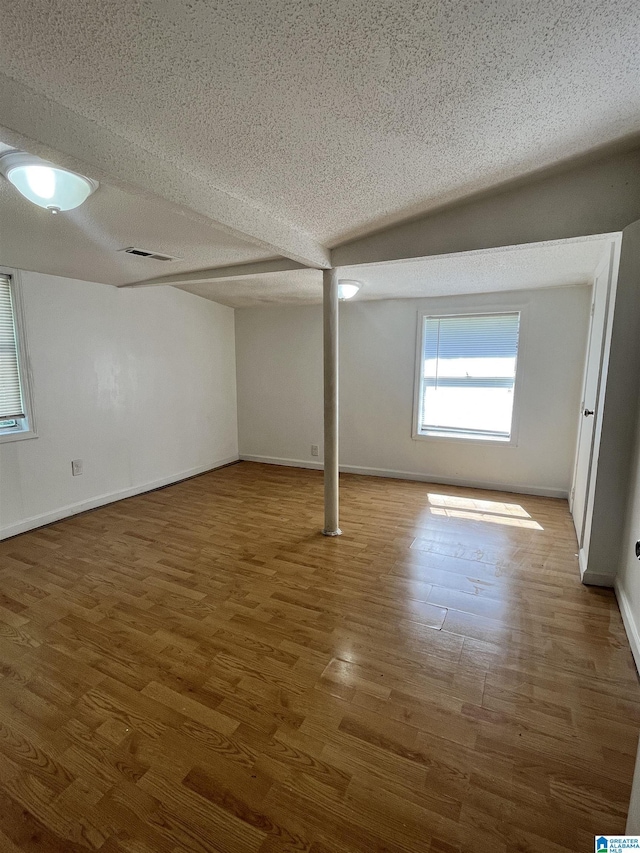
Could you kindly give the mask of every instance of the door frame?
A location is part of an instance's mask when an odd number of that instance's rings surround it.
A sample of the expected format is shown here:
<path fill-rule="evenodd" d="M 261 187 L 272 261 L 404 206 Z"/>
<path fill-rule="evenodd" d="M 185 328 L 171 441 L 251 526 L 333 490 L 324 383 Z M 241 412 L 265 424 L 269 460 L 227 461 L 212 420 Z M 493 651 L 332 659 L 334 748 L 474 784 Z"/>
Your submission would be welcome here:
<path fill-rule="evenodd" d="M 597 366 L 598 372 L 593 431 L 589 457 L 581 541 L 578 541 L 578 556 L 581 580 L 587 567 L 593 513 L 593 509 L 602 426 L 602 417 L 605 400 L 605 393 L 608 370 L 614 312 L 622 236 L 622 232 L 605 236 L 610 238 L 607 248 L 594 273 L 593 280 L 594 286 L 597 279 L 608 268 L 606 283 L 607 292 L 603 322 L 604 331 L 599 361 Z M 569 507 L 573 517 L 575 490 L 581 434 L 584 421 L 583 413 L 587 378 L 589 349 L 593 330 L 595 295 L 593 293 L 582 386 L 581 400 L 571 487 L 569 499 Z M 574 517 L 574 528 L 578 526 Z"/>

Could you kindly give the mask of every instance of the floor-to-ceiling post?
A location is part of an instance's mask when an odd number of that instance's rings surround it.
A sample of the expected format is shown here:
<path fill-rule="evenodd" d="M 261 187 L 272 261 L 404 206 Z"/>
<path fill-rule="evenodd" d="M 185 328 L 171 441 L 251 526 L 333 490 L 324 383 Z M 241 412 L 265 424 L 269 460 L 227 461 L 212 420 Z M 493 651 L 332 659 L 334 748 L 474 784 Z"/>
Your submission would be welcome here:
<path fill-rule="evenodd" d="M 324 524 L 323 535 L 336 536 L 341 534 L 339 527 L 339 472 L 338 449 L 338 279 L 336 269 L 323 270 L 323 347 L 324 369 Z"/>

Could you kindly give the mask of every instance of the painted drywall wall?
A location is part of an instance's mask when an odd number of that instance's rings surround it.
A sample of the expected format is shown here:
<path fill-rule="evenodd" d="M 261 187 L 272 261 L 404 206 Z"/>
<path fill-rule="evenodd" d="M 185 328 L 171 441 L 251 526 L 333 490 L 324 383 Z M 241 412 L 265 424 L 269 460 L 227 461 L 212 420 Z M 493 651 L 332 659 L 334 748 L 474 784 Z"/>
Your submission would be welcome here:
<path fill-rule="evenodd" d="M 0 444 L 0 536 L 7 536 L 65 515 L 184 477 L 237 458 L 237 420 L 233 310 L 172 288 L 121 290 L 112 287 L 23 271 L 21 278 L 32 374 L 37 438 Z M 83 459 L 84 474 L 71 476 L 71 459 Z"/>
<path fill-rule="evenodd" d="M 615 588 L 626 629 L 637 666 L 640 670 L 640 563 L 635 554 L 635 544 L 640 538 L 640 410 L 637 405 L 640 398 L 640 384 L 636 376 L 636 395 L 631 407 L 636 415 L 635 445 L 629 466 L 629 481 L 626 493 L 623 497 L 625 504 L 624 521 L 617 575 L 615 579 Z M 638 807 L 640 816 L 640 789 Z"/>
<path fill-rule="evenodd" d="M 635 554 L 635 544 L 640 538 L 640 407 L 632 405 L 636 414 L 635 445 L 629 468 L 630 473 L 626 499 L 626 508 L 617 575 L 615 579 L 615 590 L 626 631 L 637 668 L 640 670 L 640 564 Z M 628 834 L 640 834 L 640 749 L 639 747 L 634 775 L 626 830 Z M 634 405 L 640 398 L 640 384 L 636 378 L 636 391 Z"/>
<path fill-rule="evenodd" d="M 593 507 L 593 515 L 587 564 L 584 581 L 612 585 L 624 555 L 621 550 L 629 491 L 633 486 L 630 463 L 633 454 L 636 418 L 636 405 L 640 367 L 640 230 L 640 219 L 623 230 L 621 248 L 602 421 L 602 426 Z"/>
<path fill-rule="evenodd" d="M 609 407 L 609 419 L 603 423 L 603 436 L 596 488 L 599 503 L 594 510 L 594 527 L 589 560 L 595 553 L 602 562 L 602 569 L 610 572 L 636 666 L 640 671 L 640 564 L 635 553 L 635 544 L 640 538 L 640 387 L 640 349 L 637 332 L 640 310 L 640 221 L 623 231 L 622 246 L 605 407 L 605 416 Z M 626 830 L 628 834 L 640 834 L 640 754 L 639 750 L 634 776 Z M 598 551 L 594 552 L 594 535 Z"/>
<path fill-rule="evenodd" d="M 580 286 L 473 296 L 343 303 L 340 308 L 340 462 L 343 470 L 414 477 L 442 482 L 456 482 L 567 496 L 573 465 L 590 305 L 591 287 Z M 516 403 L 518 422 L 517 447 L 437 439 L 415 440 L 411 438 L 417 322 L 419 310 L 436 314 L 485 312 L 495 310 L 520 310 L 522 314 Z M 239 308 L 236 313 L 239 444 L 241 458 L 313 466 L 319 463 L 310 454 L 310 444 L 319 444 L 322 455 L 322 339 L 321 306 Z"/>
<path fill-rule="evenodd" d="M 541 172 L 447 206 L 423 216 L 357 239 L 333 249 L 331 255 L 333 266 L 350 265 L 443 254 L 620 231 L 640 216 L 640 149 L 636 148 L 616 153 L 607 152 L 599 159 L 591 158 Z"/>
<path fill-rule="evenodd" d="M 631 796 L 627 818 L 626 830 L 626 834 L 631 835 L 640 835 L 640 751 L 639 749 L 636 759 Z"/>

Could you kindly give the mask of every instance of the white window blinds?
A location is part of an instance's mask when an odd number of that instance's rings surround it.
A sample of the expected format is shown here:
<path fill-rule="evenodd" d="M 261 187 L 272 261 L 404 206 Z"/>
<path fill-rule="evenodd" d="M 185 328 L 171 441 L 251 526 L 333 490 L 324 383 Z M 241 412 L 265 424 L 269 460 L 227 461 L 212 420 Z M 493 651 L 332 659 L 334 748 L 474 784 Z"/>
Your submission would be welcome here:
<path fill-rule="evenodd" d="M 15 318 L 11 287 L 11 278 L 5 275 L 0 275 L 0 421 L 25 417 L 24 407 L 20 381 Z"/>
<path fill-rule="evenodd" d="M 510 439 L 519 332 L 520 314 L 516 312 L 503 314 L 435 317 L 424 317 L 423 333 L 419 431 L 425 434 L 471 436 L 504 440 Z"/>

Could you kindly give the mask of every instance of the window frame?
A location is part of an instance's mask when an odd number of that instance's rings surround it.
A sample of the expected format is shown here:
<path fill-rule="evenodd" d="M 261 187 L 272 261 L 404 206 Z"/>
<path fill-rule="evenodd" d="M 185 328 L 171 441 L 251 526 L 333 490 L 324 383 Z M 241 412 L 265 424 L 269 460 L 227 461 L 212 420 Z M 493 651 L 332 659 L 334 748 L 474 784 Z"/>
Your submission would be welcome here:
<path fill-rule="evenodd" d="M 412 439 L 418 441 L 447 442 L 468 445 L 477 445 L 488 447 L 514 448 L 518 446 L 520 415 L 520 399 L 521 377 L 523 372 L 526 313 L 522 304 L 502 305 L 489 310 L 486 306 L 479 310 L 452 311 L 448 312 L 418 311 L 417 317 L 412 424 Z M 510 439 L 484 438 L 471 431 L 467 434 L 455 435 L 438 435 L 420 431 L 422 376 L 423 331 L 425 318 L 438 318 L 492 316 L 517 313 L 520 315 L 518 338 L 518 349 L 514 382 L 514 395 Z"/>
<path fill-rule="evenodd" d="M 17 348 L 19 375 L 26 418 L 26 428 L 0 430 L 0 443 L 11 442 L 39 437 L 36 429 L 32 389 L 33 385 L 26 327 L 23 295 L 20 271 L 13 268 L 0 266 L 0 274 L 11 277 L 11 292 L 17 341 Z"/>

